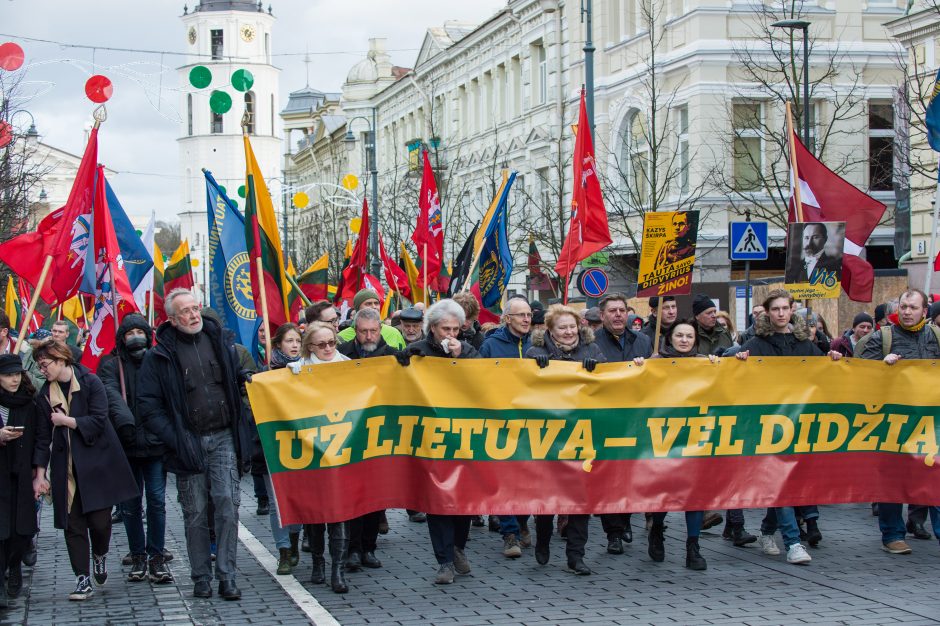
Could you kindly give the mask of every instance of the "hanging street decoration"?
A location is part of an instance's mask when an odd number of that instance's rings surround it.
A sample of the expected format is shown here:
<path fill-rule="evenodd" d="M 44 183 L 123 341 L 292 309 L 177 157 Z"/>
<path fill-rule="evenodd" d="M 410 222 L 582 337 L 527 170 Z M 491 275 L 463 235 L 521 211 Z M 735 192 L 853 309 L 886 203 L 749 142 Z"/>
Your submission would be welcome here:
<path fill-rule="evenodd" d="M 232 73 L 231 82 L 232 86 L 237 90 L 243 92 L 250 90 L 254 82 L 254 79 L 252 73 L 246 69 L 239 69 Z"/>
<path fill-rule="evenodd" d="M 198 89 L 202 89 L 206 87 L 211 83 L 212 77 L 211 70 L 205 66 L 199 65 L 192 68 L 189 74 L 189 81 L 192 86 Z"/>
<path fill-rule="evenodd" d="M 99 104 L 107 102 L 113 96 L 113 85 L 110 79 L 102 75 L 93 75 L 85 82 L 85 92 L 87 97 L 93 102 Z"/>

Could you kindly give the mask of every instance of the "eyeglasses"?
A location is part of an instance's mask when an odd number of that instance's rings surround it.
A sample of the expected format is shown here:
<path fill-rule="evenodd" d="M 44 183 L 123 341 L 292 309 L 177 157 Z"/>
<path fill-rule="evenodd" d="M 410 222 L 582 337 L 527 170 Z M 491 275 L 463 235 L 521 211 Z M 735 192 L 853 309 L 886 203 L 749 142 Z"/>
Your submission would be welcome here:
<path fill-rule="evenodd" d="M 188 307 L 177 311 L 174 317 L 178 317 L 187 316 L 199 312 L 201 308 L 200 305 L 193 305 L 195 306 Z"/>
<path fill-rule="evenodd" d="M 329 341 L 312 344 L 309 346 L 321 349 L 326 349 L 327 347 L 332 348 L 336 346 L 337 344 L 336 340 L 329 340 Z"/>
<path fill-rule="evenodd" d="M 534 314 L 530 313 L 509 313 L 508 316 L 513 317 L 520 317 L 524 319 L 532 318 Z"/>
<path fill-rule="evenodd" d="M 50 360 L 46 360 L 48 361 L 37 362 L 37 365 L 40 370 L 44 370 L 48 368 L 54 361 Z"/>

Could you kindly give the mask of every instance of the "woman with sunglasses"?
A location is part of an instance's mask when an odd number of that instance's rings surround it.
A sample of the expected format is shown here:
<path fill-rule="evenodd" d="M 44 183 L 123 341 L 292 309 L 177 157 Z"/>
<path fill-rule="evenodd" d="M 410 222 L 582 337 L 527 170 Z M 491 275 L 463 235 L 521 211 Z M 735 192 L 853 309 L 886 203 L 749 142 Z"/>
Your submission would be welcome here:
<path fill-rule="evenodd" d="M 70 600 L 82 601 L 93 595 L 89 564 L 89 552 L 93 558 L 93 572 L 95 583 L 101 587 L 109 577 L 106 562 L 111 536 L 111 510 L 113 506 L 139 496 L 139 489 L 117 435 L 108 416 L 108 396 L 103 383 L 85 366 L 73 363 L 73 352 L 63 341 L 49 340 L 39 346 L 34 353 L 35 359 L 47 381 L 40 391 L 42 415 L 53 427 L 51 451 L 50 478 L 53 499 L 55 528 L 63 529 L 71 566 L 77 578 L 75 591 L 68 596 Z"/>
<path fill-rule="evenodd" d="M 347 556 L 349 545 L 349 535 L 346 521 L 326 524 L 305 524 L 305 532 L 309 540 L 313 559 L 311 582 L 315 584 L 322 584 L 326 581 L 324 552 L 326 547 L 324 532 L 328 533 L 331 562 L 331 571 L 330 586 L 335 593 L 347 593 L 348 589 L 343 569 Z M 295 374 L 299 374 L 303 366 L 346 361 L 350 359 L 336 351 L 338 340 L 336 327 L 332 323 L 312 322 L 307 327 L 302 339 L 301 358 L 287 365 Z"/>

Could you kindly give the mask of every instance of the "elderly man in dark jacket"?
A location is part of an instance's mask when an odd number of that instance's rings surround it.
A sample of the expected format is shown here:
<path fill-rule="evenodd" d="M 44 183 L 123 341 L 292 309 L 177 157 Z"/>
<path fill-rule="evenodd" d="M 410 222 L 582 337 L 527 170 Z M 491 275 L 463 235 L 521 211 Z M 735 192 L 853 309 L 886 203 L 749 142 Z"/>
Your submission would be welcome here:
<path fill-rule="evenodd" d="M 139 496 L 123 504 L 123 520 L 128 539 L 132 563 L 128 578 L 130 582 L 143 581 L 149 572 L 150 581 L 161 584 L 173 582 L 173 576 L 164 561 L 166 518 L 165 500 L 166 480 L 162 458 L 166 448 L 155 435 L 144 427 L 139 405 L 138 388 L 138 377 L 144 357 L 153 344 L 153 332 L 146 318 L 139 314 L 134 313 L 125 316 L 118 328 L 116 346 L 113 353 L 103 358 L 97 371 L 108 392 L 110 411 L 116 423 L 128 423 L 133 425 L 130 429 L 120 426 L 118 430 L 139 489 L 147 495 L 147 528 L 145 536 L 143 517 L 143 498 Z"/>
<path fill-rule="evenodd" d="M 940 358 L 940 329 L 927 323 L 927 297 L 921 290 L 910 289 L 901 295 L 898 301 L 898 325 L 884 327 L 872 333 L 859 356 L 864 359 L 879 360 L 890 366 L 901 360 L 910 360 L 914 359 L 933 360 Z M 923 526 L 928 508 L 910 504 L 908 522 L 906 527 L 902 517 L 902 503 L 878 503 L 879 522 L 884 550 L 892 554 L 910 554 L 911 548 L 904 540 L 908 531 L 916 537 L 929 539 L 929 533 Z M 940 540 L 940 509 L 933 505 L 929 510 L 934 532 Z"/>
<path fill-rule="evenodd" d="M 709 296 L 702 294 L 697 294 L 693 300 L 692 309 L 695 320 L 695 324 L 698 337 L 698 353 L 705 355 L 722 355 L 726 350 L 734 345 L 734 339 L 728 330 L 717 322 L 717 308 Z"/>
<path fill-rule="evenodd" d="M 480 351 L 480 357 L 485 358 L 523 358 L 530 345 L 530 331 L 533 314 L 531 307 L 524 297 L 513 297 L 508 301 L 506 310 L 502 316 L 503 325 L 489 334 L 483 342 Z"/>
<path fill-rule="evenodd" d="M 605 296 L 599 303 L 602 327 L 595 331 L 595 343 L 605 355 L 607 362 L 630 362 L 637 358 L 649 358 L 653 352 L 651 338 L 627 328 L 628 313 L 627 308 L 627 298 L 622 294 L 616 293 Z M 631 523 L 631 513 L 619 514 L 601 514 L 602 526 L 608 538 L 608 554 L 624 554 L 623 542 L 631 543 L 633 539 Z"/>
<path fill-rule="evenodd" d="M 167 448 L 165 464 L 167 471 L 177 474 L 177 485 L 184 518 L 187 545 L 195 597 L 211 597 L 212 564 L 207 516 L 208 498 L 212 497 L 217 548 L 215 574 L 219 582 L 218 594 L 227 600 L 240 600 L 240 592 L 235 583 L 239 495 L 238 473 L 251 461 L 251 439 L 238 384 L 251 376 L 240 370 L 234 349 L 225 341 L 222 328 L 213 319 L 200 315 L 200 307 L 190 290 L 177 289 L 168 293 L 165 304 L 168 320 L 157 329 L 157 346 L 148 352 L 139 373 L 139 406 L 145 425 Z"/>
<path fill-rule="evenodd" d="M 397 351 L 387 344 L 381 334 L 381 317 L 376 309 L 362 308 L 355 315 L 353 326 L 355 333 L 355 339 L 339 345 L 337 351 L 351 359 L 357 359 L 396 355 Z M 384 509 L 365 514 L 349 521 L 349 550 L 346 562 L 346 571 L 359 571 L 362 567 L 373 568 L 380 568 L 382 564 L 375 554 L 379 532 L 379 525 L 384 516 Z"/>

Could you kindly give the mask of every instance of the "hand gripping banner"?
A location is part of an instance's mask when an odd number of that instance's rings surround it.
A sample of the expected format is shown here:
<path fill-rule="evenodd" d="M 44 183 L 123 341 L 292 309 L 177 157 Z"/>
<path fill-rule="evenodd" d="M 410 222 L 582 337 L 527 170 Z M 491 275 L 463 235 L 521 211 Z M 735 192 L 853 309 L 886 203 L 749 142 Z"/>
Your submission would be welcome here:
<path fill-rule="evenodd" d="M 283 523 L 335 522 L 385 508 L 406 508 L 441 514 L 551 514 L 676 511 L 881 501 L 940 505 L 935 386 L 937 364 L 931 361 L 901 362 L 893 366 L 855 359 L 832 362 L 825 358 L 723 359 L 714 364 L 705 359 L 652 360 L 641 366 L 626 363 L 602 364 L 591 374 L 578 363 L 553 362 L 541 371 L 533 360 L 460 360 L 416 358 L 405 368 L 389 357 L 305 367 L 297 376 L 286 369 L 255 375 L 248 390 Z"/>

